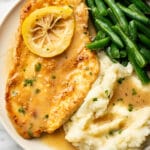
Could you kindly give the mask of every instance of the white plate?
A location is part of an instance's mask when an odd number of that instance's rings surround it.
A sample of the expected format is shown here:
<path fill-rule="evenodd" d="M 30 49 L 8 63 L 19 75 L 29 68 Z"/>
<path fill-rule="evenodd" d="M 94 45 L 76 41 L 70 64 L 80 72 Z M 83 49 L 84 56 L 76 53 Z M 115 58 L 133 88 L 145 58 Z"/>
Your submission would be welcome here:
<path fill-rule="evenodd" d="M 5 89 L 8 73 L 8 66 L 12 64 L 8 64 L 8 52 L 11 47 L 12 47 L 16 32 L 17 32 L 17 30 L 19 22 L 19 15 L 20 9 L 24 1 L 23 0 L 19 3 L 18 1 L 18 3 L 9 13 L 3 22 L 4 23 L 0 25 L 0 120 L 4 126 L 7 131 L 17 143 L 25 149 L 30 150 L 35 150 L 33 149 L 40 150 L 51 150 L 54 148 L 50 148 L 50 147 L 39 140 L 38 139 L 34 140 L 26 140 L 22 138 L 17 134 L 8 117 L 7 114 L 5 107 Z"/>
<path fill-rule="evenodd" d="M 15 3 L 16 5 L 13 9 L 9 11 L 9 13 L 3 22 L 3 24 L 0 24 L 0 120 L 4 126 L 7 131 L 16 142 L 25 149 L 28 150 L 53 150 L 53 148 L 43 143 L 40 139 L 28 140 L 23 139 L 22 137 L 18 135 L 18 134 L 12 125 L 7 115 L 7 113 L 5 107 L 5 89 L 8 73 L 9 68 L 11 64 L 8 63 L 8 52 L 11 47 L 12 49 L 13 41 L 15 41 L 15 34 L 16 34 L 19 23 L 19 19 L 20 9 L 24 2 L 24 0 L 21 0 L 21 2 Z M 146 150 L 150 150 L 149 148 Z"/>

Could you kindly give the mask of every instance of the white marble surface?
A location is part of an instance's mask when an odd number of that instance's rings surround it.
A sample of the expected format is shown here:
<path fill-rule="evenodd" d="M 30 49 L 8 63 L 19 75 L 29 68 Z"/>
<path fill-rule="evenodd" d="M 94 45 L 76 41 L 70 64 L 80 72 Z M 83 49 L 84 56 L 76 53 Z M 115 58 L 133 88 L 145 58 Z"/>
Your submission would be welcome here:
<path fill-rule="evenodd" d="M 1 123 L 0 124 L 0 150 L 22 150 L 22 148 L 16 144 L 16 143 L 8 134 L 3 127 Z M 19 0 L 0 0 L 0 25 L 4 19 L 7 15 L 9 11 Z"/>
<path fill-rule="evenodd" d="M 5 130 L 1 124 L 0 122 L 0 150 L 22 150 L 22 148 L 15 143 Z"/>

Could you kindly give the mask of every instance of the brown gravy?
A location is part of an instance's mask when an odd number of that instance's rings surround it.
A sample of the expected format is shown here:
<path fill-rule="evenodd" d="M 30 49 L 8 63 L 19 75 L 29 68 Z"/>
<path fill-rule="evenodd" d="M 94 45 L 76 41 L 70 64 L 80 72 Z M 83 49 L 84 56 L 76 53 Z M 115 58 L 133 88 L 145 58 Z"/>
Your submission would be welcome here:
<path fill-rule="evenodd" d="M 127 105 L 131 104 L 135 107 L 133 108 L 142 108 L 148 106 L 150 106 L 150 90 L 148 91 L 146 91 L 139 89 L 133 81 L 131 77 L 129 77 L 124 80 L 123 81 L 120 85 L 118 82 L 114 90 L 114 94 L 112 98 L 111 103 L 110 105 L 114 105 L 118 102 L 120 102 L 124 105 L 129 106 Z"/>
<path fill-rule="evenodd" d="M 62 129 L 58 129 L 55 133 L 47 135 L 44 135 L 41 139 L 44 143 L 48 145 L 55 150 L 76 150 L 70 143 L 65 140 L 65 135 L 63 129 L 61 128 Z"/>
<path fill-rule="evenodd" d="M 95 119 L 93 123 L 96 123 L 94 124 L 98 123 L 100 125 L 104 125 L 102 124 L 108 123 L 112 121 L 113 121 L 114 117 L 112 114 L 107 114 L 99 118 Z"/>

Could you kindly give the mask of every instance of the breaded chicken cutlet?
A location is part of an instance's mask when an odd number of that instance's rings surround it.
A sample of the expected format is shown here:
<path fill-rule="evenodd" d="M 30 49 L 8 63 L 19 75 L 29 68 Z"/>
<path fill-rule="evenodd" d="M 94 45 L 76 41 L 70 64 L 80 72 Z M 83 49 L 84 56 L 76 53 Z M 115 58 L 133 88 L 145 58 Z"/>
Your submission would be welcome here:
<path fill-rule="evenodd" d="M 25 138 L 30 138 L 39 137 L 43 133 L 52 133 L 66 122 L 71 116 L 79 107 L 82 103 L 90 88 L 92 84 L 96 79 L 99 72 L 99 63 L 97 58 L 95 54 L 88 50 L 85 45 L 89 42 L 88 27 L 88 11 L 86 6 L 82 0 L 28 0 L 24 5 L 21 12 L 19 31 L 15 58 L 14 66 L 9 75 L 7 86 L 6 99 L 6 105 L 8 114 L 16 129 L 21 136 Z M 75 18 L 75 29 L 73 37 L 71 42 L 69 46 L 66 51 L 59 55 L 51 58 L 44 58 L 34 54 L 28 49 L 23 39 L 21 32 L 21 27 L 23 22 L 28 15 L 38 9 L 48 6 L 54 6 L 62 6 L 66 5 L 70 6 L 73 10 L 73 14 Z"/>

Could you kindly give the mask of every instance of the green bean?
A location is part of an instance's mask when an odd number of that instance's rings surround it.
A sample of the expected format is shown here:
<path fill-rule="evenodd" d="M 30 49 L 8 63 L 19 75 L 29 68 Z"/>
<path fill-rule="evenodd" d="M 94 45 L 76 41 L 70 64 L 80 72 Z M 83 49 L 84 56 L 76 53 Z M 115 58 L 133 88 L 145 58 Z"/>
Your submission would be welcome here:
<path fill-rule="evenodd" d="M 127 0 L 118 0 L 119 2 L 128 7 L 128 5 L 130 5 L 132 3 Z"/>
<path fill-rule="evenodd" d="M 120 62 L 122 65 L 126 67 L 128 64 L 128 59 L 124 58 L 126 59 L 121 59 Z"/>
<path fill-rule="evenodd" d="M 89 7 L 93 17 L 97 17 L 101 15 L 94 2 L 94 0 L 86 0 L 88 7 Z"/>
<path fill-rule="evenodd" d="M 109 46 L 106 50 L 106 54 L 112 59 L 113 59 L 111 51 L 111 48 Z"/>
<path fill-rule="evenodd" d="M 118 38 L 118 35 L 114 33 L 114 31 L 110 28 L 108 24 L 104 22 L 99 19 L 96 19 L 96 23 L 100 26 L 102 30 L 106 32 L 111 38 L 113 42 L 117 44 L 119 48 L 123 48 L 123 44 L 120 38 L 119 36 Z"/>
<path fill-rule="evenodd" d="M 102 16 L 100 12 L 96 6 L 95 5 L 94 0 L 87 0 L 87 4 L 90 9 L 92 15 L 94 20 L 94 24 L 97 30 L 98 30 L 98 27 L 96 22 L 95 21 L 96 17 L 97 18 L 105 22 L 110 26 L 112 26 L 113 25 L 110 20 Z"/>
<path fill-rule="evenodd" d="M 100 16 L 95 19 L 100 19 L 102 21 L 106 23 L 111 27 L 113 25 L 111 21 L 105 17 L 101 16 Z"/>
<path fill-rule="evenodd" d="M 108 45 L 108 44 L 110 40 L 109 36 L 108 38 L 107 36 L 106 38 L 95 41 L 86 45 L 86 47 L 92 50 L 94 50 L 98 49 L 103 48 Z"/>
<path fill-rule="evenodd" d="M 134 55 L 135 58 L 137 63 L 141 68 L 144 67 L 145 67 L 146 63 L 146 61 L 142 55 L 140 53 L 137 48 L 137 47 L 134 42 L 132 42 L 129 38 L 118 25 L 116 25 L 112 27 L 115 31 L 117 33 L 118 33 L 126 45 L 129 50 L 130 54 L 131 52 L 133 56 Z"/>
<path fill-rule="evenodd" d="M 148 63 L 149 62 L 150 64 L 150 50 L 147 49 L 143 47 L 140 49 L 140 53 L 144 56 Z"/>
<path fill-rule="evenodd" d="M 150 39 L 146 36 L 143 34 L 138 34 L 138 36 L 141 42 L 142 43 L 146 46 L 150 48 Z"/>
<path fill-rule="evenodd" d="M 117 3 L 117 5 L 125 14 L 134 19 L 142 22 L 145 24 L 150 24 L 150 21 L 148 17 L 144 16 L 137 12 L 125 7 L 119 3 Z"/>
<path fill-rule="evenodd" d="M 134 20 L 133 20 L 129 22 L 129 33 L 131 40 L 136 41 L 137 37 L 137 28 Z"/>
<path fill-rule="evenodd" d="M 94 7 L 90 9 L 92 16 L 93 16 L 94 24 L 97 30 L 99 30 L 99 29 L 96 22 L 95 21 L 96 18 L 100 19 L 105 22 L 110 26 L 112 26 L 113 25 L 110 20 L 109 20 L 106 18 L 102 16 L 101 15 L 97 8 L 95 7 Z"/>
<path fill-rule="evenodd" d="M 103 1 L 104 0 L 95 0 L 95 3 L 97 7 L 100 12 L 100 13 L 102 16 L 106 16 L 107 14 L 107 10 L 106 6 Z"/>
<path fill-rule="evenodd" d="M 145 16 L 144 15 L 143 12 L 139 9 L 137 8 L 135 4 L 130 4 L 128 8 L 134 11 L 135 11 L 141 15 Z"/>
<path fill-rule="evenodd" d="M 109 55 L 110 60 L 115 63 L 119 62 L 117 60 L 113 58 L 111 51 L 111 48 L 109 47 L 105 49 L 107 50 L 105 51 L 107 55 L 108 57 Z"/>
<path fill-rule="evenodd" d="M 117 8 L 117 6 L 114 1 L 115 0 L 104 0 L 110 8 L 111 9 L 119 24 L 121 26 L 124 31 L 124 32 L 128 33 L 128 24 L 124 14 L 120 9 L 118 6 Z"/>
<path fill-rule="evenodd" d="M 112 43 L 111 45 L 111 49 L 110 50 L 112 58 L 118 59 L 119 57 L 120 59 L 120 53 L 118 48 L 116 44 Z"/>
<path fill-rule="evenodd" d="M 149 15 L 150 11 L 150 6 L 145 3 L 141 0 L 128 0 L 131 1 L 133 3 L 141 10 L 145 13 L 148 13 Z"/>
<path fill-rule="evenodd" d="M 147 73 L 144 69 L 140 68 L 140 67 L 137 63 L 134 56 L 130 51 L 129 49 L 128 52 L 128 56 L 129 60 L 133 67 L 137 75 L 142 82 L 144 84 L 148 84 L 150 82 L 150 78 L 149 78 Z"/>
<path fill-rule="evenodd" d="M 105 22 L 110 26 L 112 26 L 113 25 L 110 20 L 105 17 L 102 16 L 97 8 L 98 7 L 93 7 L 92 9 L 91 7 L 91 12 L 94 19 L 95 21 L 96 17 L 98 19 L 100 19 Z"/>
<path fill-rule="evenodd" d="M 141 31 L 143 33 L 148 37 L 150 38 L 150 29 L 138 21 L 135 21 L 135 23 L 137 27 L 137 29 Z"/>
<path fill-rule="evenodd" d="M 107 11 L 110 18 L 113 22 L 115 25 L 117 22 L 117 20 L 112 11 L 109 7 L 107 10 Z"/>
<path fill-rule="evenodd" d="M 127 56 L 127 51 L 125 50 L 120 50 L 120 57 L 122 58 L 126 58 Z"/>
<path fill-rule="evenodd" d="M 94 1 L 92 0 L 86 0 L 86 2 L 88 6 L 88 7 L 93 8 L 95 7 Z"/>
<path fill-rule="evenodd" d="M 90 9 L 91 12 L 94 19 L 96 18 L 94 17 L 98 18 L 97 17 L 101 16 L 101 15 L 98 9 L 96 8 L 98 7 L 94 7 Z"/>
<path fill-rule="evenodd" d="M 95 24 L 94 17 L 95 15 L 99 15 L 99 11 L 97 10 L 93 0 L 86 0 L 87 6 L 88 6 L 90 11 L 93 18 L 90 20 L 93 20 L 94 25 L 96 29 L 97 32 L 99 29 L 99 28 L 96 23 Z"/>
<path fill-rule="evenodd" d="M 96 36 L 93 41 L 99 40 L 105 38 L 106 37 L 106 33 L 104 31 L 100 30 L 99 30 Z"/>

